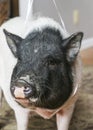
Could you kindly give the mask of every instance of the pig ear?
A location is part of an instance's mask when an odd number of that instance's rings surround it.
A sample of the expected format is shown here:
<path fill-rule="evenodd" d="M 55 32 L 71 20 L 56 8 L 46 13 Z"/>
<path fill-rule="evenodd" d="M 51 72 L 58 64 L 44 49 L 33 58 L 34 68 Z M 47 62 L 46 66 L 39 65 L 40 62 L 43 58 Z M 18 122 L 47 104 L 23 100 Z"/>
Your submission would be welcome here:
<path fill-rule="evenodd" d="M 17 50 L 20 43 L 23 39 L 20 37 L 9 32 L 4 29 L 5 30 L 3 30 L 6 37 L 6 38 L 8 45 L 15 57 L 19 57 L 17 55 Z"/>
<path fill-rule="evenodd" d="M 68 38 L 63 41 L 63 45 L 64 51 L 66 55 L 66 57 L 69 62 L 73 62 L 76 58 L 80 50 L 82 38 L 83 38 L 83 33 L 82 32 L 78 32 L 78 33 L 73 34 Z"/>

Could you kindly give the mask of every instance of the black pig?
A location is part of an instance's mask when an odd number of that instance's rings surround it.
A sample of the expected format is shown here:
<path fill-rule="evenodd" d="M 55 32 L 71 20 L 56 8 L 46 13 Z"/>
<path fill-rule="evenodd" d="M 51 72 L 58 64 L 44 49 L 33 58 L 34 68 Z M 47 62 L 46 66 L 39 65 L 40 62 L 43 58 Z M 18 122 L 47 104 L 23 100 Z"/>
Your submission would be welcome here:
<path fill-rule="evenodd" d="M 27 99 L 29 103 L 29 105 L 34 107 L 35 108 L 39 108 L 43 109 L 54 110 L 59 108 L 67 101 L 71 94 L 73 90 L 74 84 L 73 85 L 74 80 L 73 69 L 74 66 L 80 50 L 82 37 L 83 37 L 83 33 L 81 32 L 76 33 L 71 35 L 72 36 L 64 37 L 64 36 L 60 30 L 59 27 L 52 26 L 42 25 L 41 29 L 37 28 L 36 30 L 36 28 L 29 32 L 29 34 L 24 38 L 22 38 L 5 30 L 4 31 L 8 45 L 11 50 L 13 54 L 18 60 L 16 65 L 14 68 L 11 79 L 11 85 L 10 89 L 12 94 L 16 100 L 18 97 L 20 101 L 21 98 Z M 22 98 L 20 94 L 17 98 L 15 92 L 17 88 L 23 88 L 23 96 Z M 20 104 L 24 106 L 24 105 L 19 102 Z"/>

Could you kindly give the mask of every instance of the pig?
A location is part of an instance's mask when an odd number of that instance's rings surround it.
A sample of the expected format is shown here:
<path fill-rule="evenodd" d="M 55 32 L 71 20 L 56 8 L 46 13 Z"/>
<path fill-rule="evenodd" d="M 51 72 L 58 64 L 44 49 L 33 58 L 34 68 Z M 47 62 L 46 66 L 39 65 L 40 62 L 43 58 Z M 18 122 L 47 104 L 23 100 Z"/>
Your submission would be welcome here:
<path fill-rule="evenodd" d="M 58 130 L 68 130 L 72 114 L 74 109 L 75 103 L 77 99 L 78 91 L 80 85 L 81 79 L 81 66 L 80 62 L 79 53 L 83 36 L 83 32 L 78 32 L 71 35 L 64 31 L 60 25 L 55 21 L 53 19 L 49 18 L 42 17 L 37 19 L 32 22 L 27 31 L 24 37 L 8 31 L 8 30 L 4 29 L 4 32 L 7 43 L 11 51 L 11 55 L 13 59 L 12 67 L 9 66 L 10 72 L 10 74 L 8 80 L 4 86 L 8 86 L 8 94 L 6 94 L 6 90 L 4 88 L 4 94 L 10 105 L 14 110 L 17 122 L 17 129 L 19 130 L 20 129 L 25 130 L 27 129 L 28 117 L 30 111 L 35 112 L 41 116 L 46 119 L 50 119 L 52 116 L 56 114 L 57 120 L 57 126 Z"/>

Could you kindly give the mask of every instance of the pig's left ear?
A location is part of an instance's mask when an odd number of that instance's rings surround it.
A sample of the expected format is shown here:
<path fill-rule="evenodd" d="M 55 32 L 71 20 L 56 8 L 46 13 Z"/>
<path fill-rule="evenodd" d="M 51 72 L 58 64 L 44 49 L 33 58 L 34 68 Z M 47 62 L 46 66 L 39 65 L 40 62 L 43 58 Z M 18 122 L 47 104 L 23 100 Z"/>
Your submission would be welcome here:
<path fill-rule="evenodd" d="M 24 40 L 22 38 L 9 32 L 4 29 L 5 30 L 3 30 L 6 37 L 7 42 L 10 49 L 16 58 L 18 58 L 17 51 L 21 41 Z"/>
<path fill-rule="evenodd" d="M 64 52 L 68 61 L 71 62 L 73 62 L 76 58 L 80 50 L 82 38 L 83 38 L 83 33 L 82 32 L 78 32 L 78 33 L 73 34 L 68 38 L 64 40 L 62 45 L 64 50 Z"/>

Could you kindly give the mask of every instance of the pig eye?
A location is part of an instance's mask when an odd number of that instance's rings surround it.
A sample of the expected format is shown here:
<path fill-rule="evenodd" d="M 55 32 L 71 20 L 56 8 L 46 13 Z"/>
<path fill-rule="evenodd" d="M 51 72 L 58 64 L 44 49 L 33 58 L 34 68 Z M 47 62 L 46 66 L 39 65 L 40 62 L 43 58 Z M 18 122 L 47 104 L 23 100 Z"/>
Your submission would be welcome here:
<path fill-rule="evenodd" d="M 59 59 L 52 59 L 48 61 L 48 65 L 50 69 L 56 69 L 54 68 L 58 66 L 63 63 L 62 62 L 60 59 Z"/>
<path fill-rule="evenodd" d="M 44 63 L 44 64 L 46 67 L 53 68 L 56 66 L 56 62 L 53 61 L 53 60 L 49 60 Z"/>
<path fill-rule="evenodd" d="M 48 63 L 48 65 L 56 65 L 56 62 L 53 60 L 49 60 Z"/>
<path fill-rule="evenodd" d="M 50 68 L 54 68 L 61 63 L 61 60 L 60 59 L 56 59 L 53 57 L 47 57 L 47 58 L 44 62 L 45 66 L 49 67 Z"/>
<path fill-rule="evenodd" d="M 49 60 L 48 62 L 48 66 L 50 69 L 54 69 L 57 65 L 56 61 L 54 60 Z"/>

